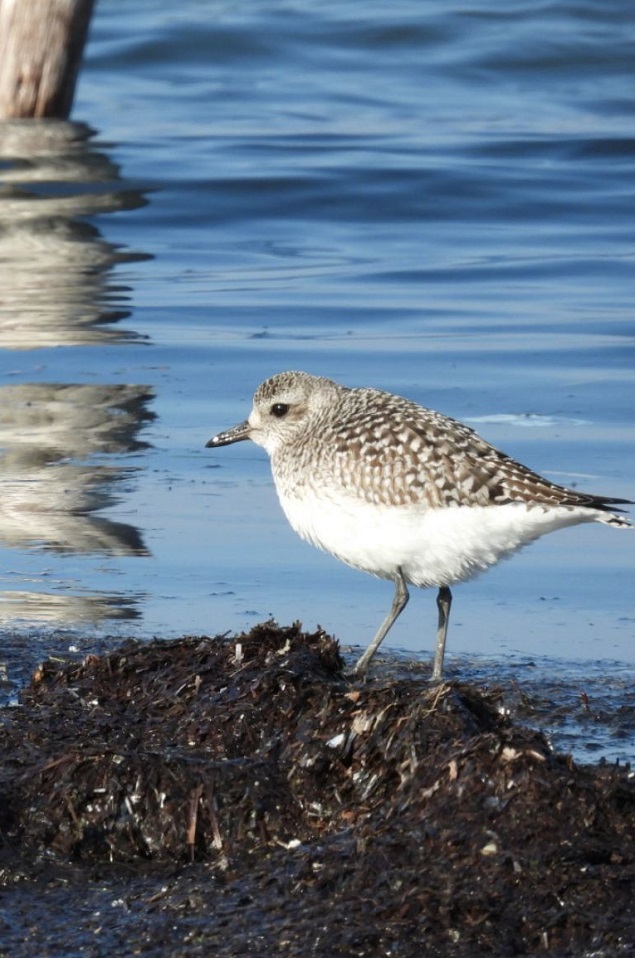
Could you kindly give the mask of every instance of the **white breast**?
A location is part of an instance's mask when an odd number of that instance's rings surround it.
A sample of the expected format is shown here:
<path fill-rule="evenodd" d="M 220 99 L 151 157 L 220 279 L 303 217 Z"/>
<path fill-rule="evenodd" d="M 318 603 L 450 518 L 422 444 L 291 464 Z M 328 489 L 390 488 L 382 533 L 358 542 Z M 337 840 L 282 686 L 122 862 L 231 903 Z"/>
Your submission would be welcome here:
<path fill-rule="evenodd" d="M 293 529 L 304 539 L 335 556 L 347 564 L 383 578 L 391 578 L 400 567 L 407 581 L 421 587 L 448 585 L 474 577 L 501 559 L 544 534 L 566 526 L 600 518 L 592 509 L 527 506 L 522 503 L 500 505 L 430 509 L 423 506 L 377 506 L 352 497 L 305 494 L 301 499 L 278 492 L 281 505 Z"/>

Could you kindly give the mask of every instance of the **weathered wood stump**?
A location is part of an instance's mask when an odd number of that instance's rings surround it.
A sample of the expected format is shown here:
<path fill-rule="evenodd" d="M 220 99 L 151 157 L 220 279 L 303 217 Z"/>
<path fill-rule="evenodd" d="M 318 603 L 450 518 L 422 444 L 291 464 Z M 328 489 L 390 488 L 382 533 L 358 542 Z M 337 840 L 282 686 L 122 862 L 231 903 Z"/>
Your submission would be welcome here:
<path fill-rule="evenodd" d="M 67 118 L 71 109 L 79 67 L 95 0 L 0 0 L 0 119 L 21 118 Z"/>

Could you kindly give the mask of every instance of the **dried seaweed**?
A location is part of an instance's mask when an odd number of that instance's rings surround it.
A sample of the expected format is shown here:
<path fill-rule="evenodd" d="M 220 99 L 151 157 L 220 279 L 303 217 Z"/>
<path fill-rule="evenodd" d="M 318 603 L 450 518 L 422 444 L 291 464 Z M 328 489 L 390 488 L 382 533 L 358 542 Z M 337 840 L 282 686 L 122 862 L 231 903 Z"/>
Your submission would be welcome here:
<path fill-rule="evenodd" d="M 143 929 L 145 954 L 252 955 L 277 950 L 288 956 L 388 955 L 470 956 L 628 954 L 635 941 L 632 906 L 635 871 L 635 787 L 627 769 L 577 766 L 569 757 L 554 754 L 541 733 L 513 723 L 500 707 L 500 695 L 457 684 L 430 686 L 421 676 L 359 683 L 347 680 L 336 642 L 323 633 L 266 623 L 239 637 L 128 644 L 110 654 L 64 665 L 43 663 L 23 696 L 22 707 L 2 713 L 0 780 L 1 877 L 14 894 L 19 879 L 46 890 L 42 902 L 88 880 L 85 895 L 95 894 L 95 881 L 124 884 L 135 907 L 135 929 Z M 139 939 L 134 946 L 117 945 L 119 954 L 139 953 Z M 173 920 L 187 913 L 187 931 Z"/>

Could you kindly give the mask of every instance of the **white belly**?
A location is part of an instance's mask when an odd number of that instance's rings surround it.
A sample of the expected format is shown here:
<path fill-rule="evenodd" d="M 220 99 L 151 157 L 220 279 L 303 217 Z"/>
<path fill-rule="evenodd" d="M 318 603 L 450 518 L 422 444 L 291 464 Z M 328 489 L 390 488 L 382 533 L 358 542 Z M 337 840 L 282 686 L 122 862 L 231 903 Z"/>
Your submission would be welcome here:
<path fill-rule="evenodd" d="M 301 499 L 279 495 L 282 507 L 293 529 L 304 539 L 335 556 L 345 563 L 382 578 L 391 578 L 400 567 L 408 582 L 420 587 L 448 585 L 474 577 L 501 559 L 547 532 L 599 518 L 593 510 L 581 508 L 567 509 L 562 507 L 530 508 L 521 503 L 502 505 L 430 509 L 419 506 L 378 506 L 351 498 L 332 499 L 312 494 Z"/>

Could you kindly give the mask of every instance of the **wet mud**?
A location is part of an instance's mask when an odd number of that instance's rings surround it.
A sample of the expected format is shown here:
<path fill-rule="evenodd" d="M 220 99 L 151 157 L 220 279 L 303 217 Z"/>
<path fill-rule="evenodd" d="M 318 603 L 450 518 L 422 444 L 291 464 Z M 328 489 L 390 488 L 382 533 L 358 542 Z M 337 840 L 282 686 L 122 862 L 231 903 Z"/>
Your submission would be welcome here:
<path fill-rule="evenodd" d="M 347 677 L 337 643 L 326 634 L 266 623 L 243 635 L 124 645 L 114 652 L 63 664 L 48 661 L 37 669 L 17 708 L 0 709 L 0 956 L 53 955 L 245 956 L 277 954 L 292 958 L 358 956 L 599 956 L 632 955 L 635 943 L 635 783 L 627 766 L 579 765 L 568 755 L 555 753 L 544 735 L 510 715 L 501 692 L 453 682 L 433 687 L 422 672 L 378 672 L 365 684 Z"/>

